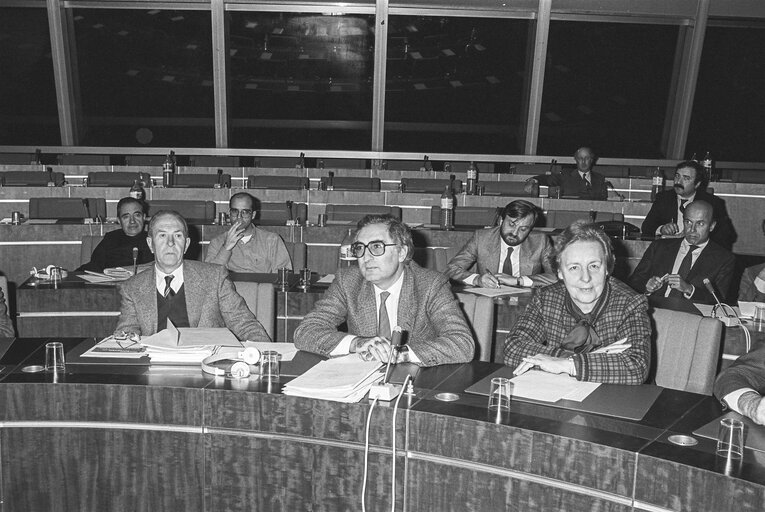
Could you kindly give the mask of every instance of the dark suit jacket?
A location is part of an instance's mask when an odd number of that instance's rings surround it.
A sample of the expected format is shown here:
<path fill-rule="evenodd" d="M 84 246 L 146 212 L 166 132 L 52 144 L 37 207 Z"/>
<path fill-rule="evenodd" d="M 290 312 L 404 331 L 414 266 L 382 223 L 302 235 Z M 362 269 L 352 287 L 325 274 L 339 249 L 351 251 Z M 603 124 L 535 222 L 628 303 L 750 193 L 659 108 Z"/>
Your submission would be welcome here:
<path fill-rule="evenodd" d="M 15 336 L 13 328 L 12 323 L 8 314 L 8 310 L 7 305 L 2 289 L 0 289 L 0 337 L 13 337 Z"/>
<path fill-rule="evenodd" d="M 761 347 L 740 357 L 728 368 L 719 374 L 716 380 L 714 387 L 714 395 L 721 400 L 728 394 L 737 390 L 744 388 L 751 388 L 762 394 L 765 390 L 765 347 Z"/>
<path fill-rule="evenodd" d="M 461 311 L 445 276 L 441 273 L 419 267 L 415 262 L 409 262 L 405 267 L 398 307 L 398 325 L 408 333 L 408 343 L 425 366 L 472 361 L 475 352 L 474 341 Z M 296 348 L 328 356 L 347 334 L 365 337 L 375 337 L 377 326 L 377 314 L 373 285 L 364 279 L 358 267 L 354 266 L 346 269 L 339 269 L 334 281 L 312 312 L 306 315 L 294 334 Z M 338 326 L 347 323 L 348 333 L 338 331 Z"/>
<path fill-rule="evenodd" d="M 642 225 L 641 230 L 644 235 L 654 236 L 658 227 L 671 222 L 677 223 L 677 193 L 672 189 L 659 193 Z M 698 190 L 695 196 L 694 200 L 703 200 L 713 206 L 713 217 L 716 222 L 716 226 L 709 237 L 719 245 L 730 250 L 736 238 L 736 234 L 726 208 L 725 202 L 721 199 L 704 191 Z"/>
<path fill-rule="evenodd" d="M 740 283 L 738 301 L 748 301 L 765 302 L 765 293 L 759 291 L 756 287 L 754 281 L 762 269 L 765 268 L 765 263 L 746 268 L 744 272 Z"/>
<path fill-rule="evenodd" d="M 261 341 L 270 341 L 269 337 L 262 326 L 248 308 L 244 300 L 236 291 L 225 267 L 185 259 L 183 266 L 184 287 L 190 327 L 228 327 L 240 340 Z M 120 285 L 121 303 L 120 316 L 115 332 L 124 331 L 147 335 L 157 333 L 157 294 L 154 265 L 151 269 L 140 273 Z"/>
<path fill-rule="evenodd" d="M 474 273 L 482 274 L 488 271 L 496 274 L 498 270 L 501 246 L 500 226 L 494 228 L 478 230 L 449 263 L 445 274 L 456 281 L 463 281 Z M 553 272 L 548 263 L 546 257 L 552 245 L 547 234 L 532 232 L 520 246 L 520 274 L 531 278 L 535 285 L 543 286 L 557 281 L 557 277 Z M 475 264 L 475 272 L 469 271 Z"/>
<path fill-rule="evenodd" d="M 564 169 L 559 173 L 555 173 L 548 175 L 540 175 L 535 177 L 541 185 L 554 186 L 561 187 L 560 196 L 574 196 L 580 199 L 599 200 L 607 200 L 608 195 L 608 191 L 605 184 L 605 177 L 601 174 L 590 170 L 591 186 L 588 187 L 585 180 L 581 178 L 577 169 Z"/>
<path fill-rule="evenodd" d="M 725 301 L 730 290 L 731 282 L 735 268 L 735 259 L 732 253 L 710 240 L 708 244 L 691 268 L 686 281 L 696 288 L 691 300 L 698 303 L 715 304 L 714 299 L 703 284 L 703 278 L 709 278 L 719 295 L 720 301 Z M 651 243 L 629 280 L 629 284 L 637 291 L 643 294 L 646 290 L 646 283 L 653 276 L 659 277 L 672 272 L 672 268 L 683 239 L 659 239 Z M 666 284 L 654 293 L 662 295 L 666 292 Z"/>

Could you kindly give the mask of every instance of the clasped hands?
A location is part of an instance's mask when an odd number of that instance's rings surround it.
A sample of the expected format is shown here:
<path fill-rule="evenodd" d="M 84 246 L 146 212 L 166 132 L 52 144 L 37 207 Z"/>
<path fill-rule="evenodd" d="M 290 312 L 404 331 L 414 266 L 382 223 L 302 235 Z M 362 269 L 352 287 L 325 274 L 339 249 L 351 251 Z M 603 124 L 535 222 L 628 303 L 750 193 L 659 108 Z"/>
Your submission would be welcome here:
<path fill-rule="evenodd" d="M 355 337 L 351 344 L 352 352 L 356 352 L 365 361 L 371 361 L 376 360 L 384 363 L 388 363 L 389 357 L 395 364 L 397 357 L 397 352 L 391 350 L 391 345 L 389 340 L 383 337 L 377 336 L 373 337 Z M 390 354 L 393 354 L 392 359 Z"/>
<path fill-rule="evenodd" d="M 512 374 L 517 376 L 521 375 L 535 366 L 544 371 L 549 373 L 558 374 L 565 373 L 571 375 L 575 375 L 575 367 L 573 361 L 567 358 L 554 357 L 549 355 L 540 353 L 533 356 L 524 357 L 521 364 L 516 367 Z"/>
<path fill-rule="evenodd" d="M 488 288 L 499 288 L 500 284 L 503 284 L 509 286 L 519 286 L 519 278 L 502 273 L 494 274 L 490 272 L 485 272 L 476 279 L 476 284 L 481 287 Z"/>
<path fill-rule="evenodd" d="M 661 288 L 666 282 L 670 288 L 676 289 L 682 293 L 687 295 L 693 292 L 693 287 L 679 276 L 678 274 L 666 274 L 662 277 L 654 276 L 649 279 L 646 284 L 646 292 L 649 294 L 653 293 Z"/>

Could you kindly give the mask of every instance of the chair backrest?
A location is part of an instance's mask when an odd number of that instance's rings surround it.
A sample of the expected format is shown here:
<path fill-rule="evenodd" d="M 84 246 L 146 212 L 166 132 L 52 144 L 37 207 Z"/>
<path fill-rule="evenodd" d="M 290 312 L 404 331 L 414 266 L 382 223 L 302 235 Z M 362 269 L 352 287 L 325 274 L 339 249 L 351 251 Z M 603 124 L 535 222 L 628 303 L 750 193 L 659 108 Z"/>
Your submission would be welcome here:
<path fill-rule="evenodd" d="M 286 225 L 289 219 L 289 215 L 286 203 L 282 202 L 278 203 L 268 203 L 262 202 L 258 211 L 258 215 L 254 221 L 255 225 L 263 225 L 282 226 Z M 293 219 L 298 219 L 307 220 L 307 205 L 304 203 L 293 203 L 292 210 Z"/>
<path fill-rule="evenodd" d="M 402 178 L 401 181 L 403 185 L 405 193 L 427 193 L 440 194 L 450 185 L 451 181 L 448 179 L 412 178 Z M 462 192 L 462 182 L 458 180 L 453 181 L 453 189 L 454 193 L 458 194 Z"/>
<path fill-rule="evenodd" d="M 81 240 L 80 261 L 80 265 L 87 263 L 91 260 L 91 258 L 93 251 L 99 243 L 103 240 L 103 236 L 99 235 L 84 235 Z"/>
<path fill-rule="evenodd" d="M 157 200 L 152 200 L 149 204 L 149 215 L 152 215 L 161 210 L 174 210 L 185 218 L 187 222 L 192 223 L 210 224 L 215 221 L 216 213 L 216 207 L 215 202 L 211 201 L 193 200 L 168 200 L 161 199 Z"/>
<path fill-rule="evenodd" d="M 284 242 L 292 262 L 293 270 L 297 271 L 301 269 L 307 268 L 307 244 L 303 242 Z"/>
<path fill-rule="evenodd" d="M 493 352 L 494 304 L 490 298 L 464 292 L 458 292 L 456 295 L 465 315 L 467 322 L 473 333 L 476 344 L 477 354 L 478 361 L 491 361 Z"/>
<path fill-rule="evenodd" d="M 450 248 L 440 247 L 415 247 L 413 259 L 417 264 L 423 267 L 440 272 L 444 272 L 447 268 L 449 262 L 459 249 L 459 247 Z"/>
<path fill-rule="evenodd" d="M 354 205 L 328 204 L 326 208 L 327 221 L 349 221 L 356 222 L 368 214 L 375 214 L 379 215 L 388 214 L 392 215 L 400 221 L 402 217 L 402 211 L 400 207 L 379 205 Z"/>
<path fill-rule="evenodd" d="M 290 176 L 252 175 L 248 177 L 247 189 L 272 189 L 295 190 L 306 190 L 310 188 L 310 181 L 308 177 Z"/>
<path fill-rule="evenodd" d="M 58 164 L 65 165 L 111 165 L 111 159 L 109 155 L 83 154 L 62 154 L 58 156 Z"/>
<path fill-rule="evenodd" d="M 36 157 L 34 154 L 26 153 L 0 153 L 0 165 L 9 165 L 18 164 L 27 165 L 35 162 Z"/>
<path fill-rule="evenodd" d="M 223 156 L 201 155 L 191 155 L 189 159 L 190 166 L 203 167 L 241 167 L 240 158 L 237 156 Z"/>
<path fill-rule="evenodd" d="M 335 176 L 333 179 L 333 186 L 334 190 L 356 191 L 371 191 L 380 192 L 381 187 L 379 178 L 346 177 L 339 177 Z M 329 181 L 329 177 L 321 177 L 322 189 Z"/>
<path fill-rule="evenodd" d="M 152 187 L 152 183 L 151 174 L 144 172 L 89 172 L 87 180 L 89 187 L 131 187 L 137 178 L 141 182 L 144 188 Z"/>
<path fill-rule="evenodd" d="M 479 228 L 495 226 L 500 218 L 503 207 L 457 207 L 454 211 L 454 225 L 461 227 L 478 229 Z M 441 211 L 440 205 L 431 207 L 431 223 L 437 225 L 439 222 Z"/>
<path fill-rule="evenodd" d="M 526 184 L 525 182 L 508 181 L 481 181 L 480 186 L 484 187 L 483 195 L 490 196 L 502 196 L 525 197 L 539 197 L 539 187 L 535 184 L 530 187 L 530 192 L 525 190 Z"/>
<path fill-rule="evenodd" d="M 720 344 L 724 325 L 717 319 L 657 308 L 652 310 L 651 315 L 654 325 L 654 332 L 655 381 L 657 385 L 673 389 L 711 395 L 717 366 L 720 359 Z"/>
<path fill-rule="evenodd" d="M 546 221 L 545 226 L 555 228 L 566 228 L 574 222 L 578 220 L 590 220 L 590 215 L 588 211 L 551 210 L 549 210 L 545 216 Z M 604 222 L 613 221 L 624 222 L 624 215 L 620 213 L 604 212 L 598 211 L 595 218 L 596 222 Z"/>
<path fill-rule="evenodd" d="M 238 281 L 233 281 L 237 292 L 243 297 L 248 307 L 262 325 L 273 341 L 274 338 L 275 314 L 275 290 L 272 283 L 262 283 Z"/>
<path fill-rule="evenodd" d="M 98 217 L 105 219 L 107 214 L 105 198 L 30 198 L 29 203 L 29 219 L 81 219 Z"/>
<path fill-rule="evenodd" d="M 126 155 L 125 159 L 126 165 L 131 166 L 149 166 L 161 168 L 167 158 L 166 155 L 160 154 L 156 154 L 152 155 Z"/>
<path fill-rule="evenodd" d="M 231 188 L 231 174 L 176 174 L 173 176 L 172 183 L 172 188 L 214 188 L 218 185 L 223 188 Z"/>
<path fill-rule="evenodd" d="M 3 186 L 46 186 L 51 180 L 57 186 L 63 186 L 65 179 L 64 173 L 60 172 L 28 171 L 9 171 L 2 173 Z"/>

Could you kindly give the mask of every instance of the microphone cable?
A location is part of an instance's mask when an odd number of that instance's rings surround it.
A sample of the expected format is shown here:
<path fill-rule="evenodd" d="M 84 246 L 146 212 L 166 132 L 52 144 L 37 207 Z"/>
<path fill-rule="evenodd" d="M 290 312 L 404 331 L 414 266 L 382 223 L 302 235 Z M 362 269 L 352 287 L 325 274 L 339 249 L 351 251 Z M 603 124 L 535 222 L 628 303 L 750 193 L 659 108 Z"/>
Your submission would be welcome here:
<path fill-rule="evenodd" d="M 751 349 L 751 336 L 750 334 L 744 325 L 735 309 L 728 305 L 721 302 L 717 296 L 709 278 L 705 277 L 702 281 L 704 285 L 713 297 L 716 302 L 712 309 L 712 317 L 717 319 L 717 309 L 719 308 L 724 318 L 731 318 L 725 309 L 727 307 L 733 314 L 737 321 L 737 325 L 743 329 L 746 347 L 746 353 L 749 353 Z M 736 360 L 739 356 L 731 357 L 726 357 L 723 354 L 723 358 Z"/>
<path fill-rule="evenodd" d="M 371 422 L 371 417 L 374 409 L 377 404 L 379 399 L 375 398 L 372 403 L 369 410 L 366 421 L 365 430 L 364 466 L 363 473 L 362 494 L 361 498 L 362 512 L 366 512 L 365 502 L 368 471 L 369 445 L 369 438 Z"/>
<path fill-rule="evenodd" d="M 411 379 L 411 375 L 407 374 L 402 386 L 402 390 L 399 394 L 396 400 L 393 411 L 392 420 L 392 437 L 391 441 L 392 445 L 392 466 L 391 489 L 391 512 L 395 512 L 396 498 L 396 422 L 397 414 L 400 402 L 404 394 L 403 391 Z"/>

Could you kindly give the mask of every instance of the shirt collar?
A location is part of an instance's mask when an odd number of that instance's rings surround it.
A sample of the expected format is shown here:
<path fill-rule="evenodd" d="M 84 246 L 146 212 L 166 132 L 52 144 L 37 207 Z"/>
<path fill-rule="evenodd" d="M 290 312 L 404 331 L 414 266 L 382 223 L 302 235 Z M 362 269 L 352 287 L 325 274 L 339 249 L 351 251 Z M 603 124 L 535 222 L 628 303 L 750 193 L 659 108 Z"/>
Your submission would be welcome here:
<path fill-rule="evenodd" d="M 685 251 L 686 252 L 690 249 L 690 245 L 684 237 L 681 243 L 681 249 Z M 702 244 L 696 244 L 696 248 L 697 247 L 703 250 L 708 244 L 710 239 L 706 239 L 708 240 Z"/>
<path fill-rule="evenodd" d="M 390 293 L 390 296 L 399 296 L 403 285 L 403 278 L 405 272 L 402 272 L 398 279 L 386 290 L 384 290 L 373 284 L 375 295 L 377 298 L 382 292 L 386 291 Z"/>
<path fill-rule="evenodd" d="M 156 286 L 157 290 L 163 293 L 165 288 L 165 277 L 169 275 L 173 276 L 170 286 L 173 291 L 177 293 L 180 289 L 184 282 L 183 269 L 184 266 L 182 262 L 181 265 L 170 274 L 166 274 L 159 269 L 155 263 L 155 272 Z"/>

